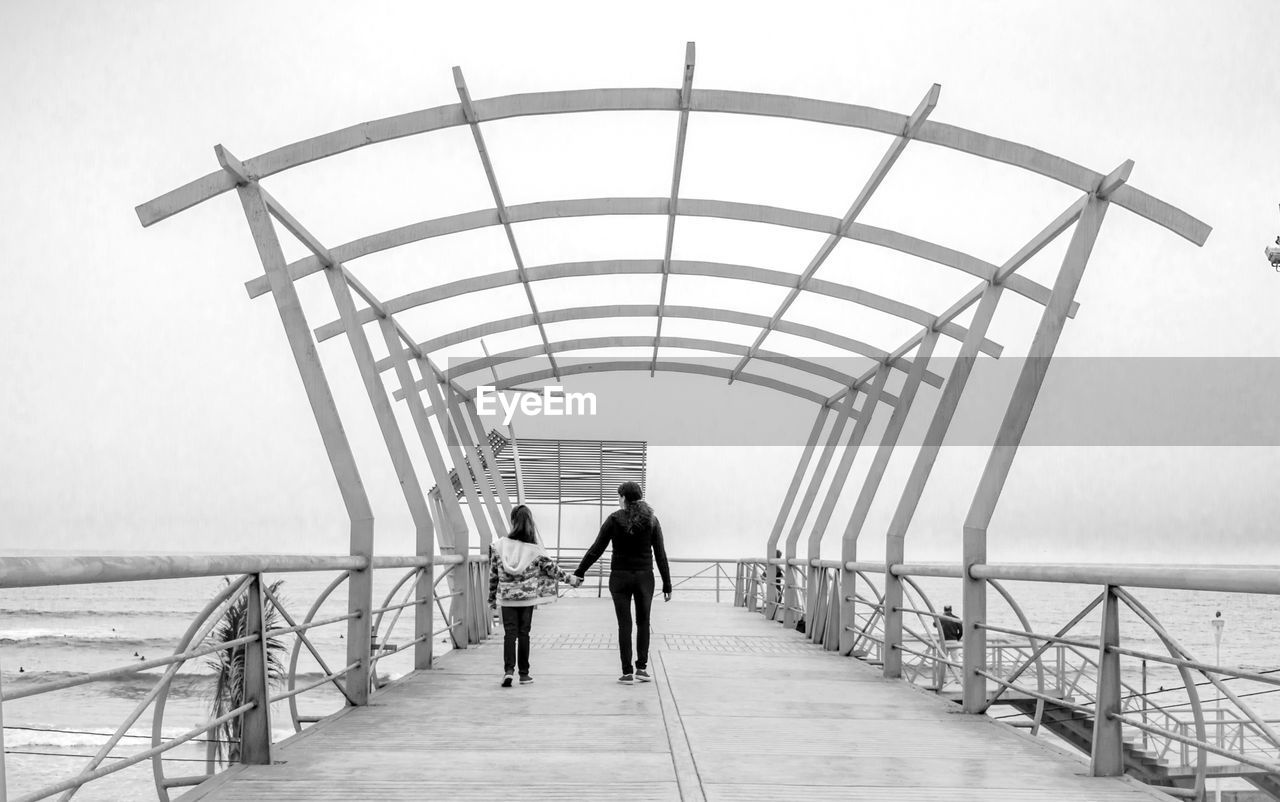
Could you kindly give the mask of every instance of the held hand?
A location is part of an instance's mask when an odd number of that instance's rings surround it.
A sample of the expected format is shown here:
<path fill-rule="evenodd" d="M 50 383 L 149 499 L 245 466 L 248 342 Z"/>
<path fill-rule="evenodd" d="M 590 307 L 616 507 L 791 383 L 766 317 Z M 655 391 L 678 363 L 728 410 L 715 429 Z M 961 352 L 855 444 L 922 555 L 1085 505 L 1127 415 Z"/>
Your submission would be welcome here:
<path fill-rule="evenodd" d="M 568 583 L 571 587 L 576 589 L 581 586 L 583 582 L 583 578 L 573 575 L 569 577 Z"/>

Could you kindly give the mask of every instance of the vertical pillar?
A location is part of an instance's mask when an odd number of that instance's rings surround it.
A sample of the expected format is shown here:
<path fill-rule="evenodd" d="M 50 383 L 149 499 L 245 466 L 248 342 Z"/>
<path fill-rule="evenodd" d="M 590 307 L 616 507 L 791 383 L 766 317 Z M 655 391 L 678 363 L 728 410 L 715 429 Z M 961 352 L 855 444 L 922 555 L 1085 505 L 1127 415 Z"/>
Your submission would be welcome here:
<path fill-rule="evenodd" d="M 865 396 L 855 424 L 809 536 L 807 553 L 810 561 L 810 579 L 806 610 L 816 610 L 819 604 L 825 603 L 819 597 L 816 579 L 824 575 L 825 569 L 815 568 L 811 563 L 820 558 L 821 544 L 835 506 L 842 494 L 850 470 L 875 414 L 891 369 L 883 363 L 877 370 L 870 389 Z M 807 631 L 811 641 L 821 641 L 821 632 Z M 842 574 L 836 577 L 835 582 L 839 585 Z"/>
<path fill-rule="evenodd" d="M 486 430 L 473 401 L 466 399 L 463 403 L 463 408 L 471 423 L 485 460 L 490 467 L 490 473 L 493 478 L 494 488 L 503 511 L 504 521 L 509 521 L 513 506 L 510 499 L 510 494 L 500 471 L 497 460 Z M 514 458 L 515 451 L 514 434 L 511 443 Z"/>
<path fill-rule="evenodd" d="M 931 330 L 923 337 L 899 395 L 898 402 L 887 424 L 848 522 L 842 536 L 840 598 L 841 605 L 839 650 L 843 655 L 852 652 L 857 637 L 845 627 L 854 625 L 856 605 L 853 600 L 856 586 L 856 573 L 847 570 L 845 563 L 856 560 L 857 543 L 900 433 L 909 414 L 938 338 L 938 332 Z M 887 642 L 880 651 L 882 661 L 889 650 Z M 884 612 L 888 612 L 890 601 L 883 596 Z M 885 583 L 891 578 L 886 571 Z"/>
<path fill-rule="evenodd" d="M 972 576 L 972 567 L 987 561 L 987 531 L 1060 335 L 1108 206 L 1104 197 L 1094 193 L 1086 204 L 1077 223 L 1049 299 L 1046 305 L 964 523 L 963 537 L 964 597 L 963 625 L 964 709 L 970 713 L 982 713 L 986 706 L 986 680 L 977 672 L 985 667 L 985 631 L 977 626 L 986 620 L 986 582 Z M 1126 162 L 1118 171 L 1104 179 L 1102 186 L 1113 188 L 1124 181 L 1133 162 Z"/>
<path fill-rule="evenodd" d="M 449 417 L 452 421 L 458 447 L 464 458 L 463 466 L 468 467 L 467 477 L 472 479 L 483 507 L 489 516 L 489 522 L 494 527 L 493 538 L 499 537 L 507 531 L 507 525 L 489 484 L 485 479 L 483 470 L 480 465 L 479 439 L 483 436 L 483 429 L 478 430 L 473 437 L 471 430 L 471 421 L 464 413 L 456 392 L 447 383 L 441 382 L 440 386 L 445 399 Z M 487 548 L 488 543 L 482 543 L 482 548 Z"/>
<path fill-rule="evenodd" d="M 1002 293 L 1001 285 L 989 284 L 985 289 L 944 386 L 924 439 L 896 508 L 886 536 L 886 563 L 884 596 L 886 649 L 884 655 L 883 675 L 887 678 L 901 677 L 902 653 L 889 644 L 901 645 L 903 620 L 901 610 L 903 595 L 901 579 L 892 573 L 892 566 L 905 563 L 905 538 L 959 402 Z"/>
<path fill-rule="evenodd" d="M 268 681 L 265 617 L 263 606 L 263 576 L 259 573 L 254 576 L 247 589 L 246 600 L 245 636 L 252 635 L 256 638 L 239 648 L 244 648 L 244 703 L 253 702 L 254 706 L 243 714 L 240 736 L 240 762 L 245 764 L 271 765 L 272 738 Z M 367 639 L 361 646 L 368 653 L 369 643 Z M 349 694 L 353 689 L 350 681 L 347 686 Z"/>
<path fill-rule="evenodd" d="M 351 349 L 415 528 L 415 552 L 417 556 L 431 558 L 433 554 L 434 531 L 433 522 L 421 487 L 363 327 L 359 322 L 351 290 L 340 266 L 334 266 L 324 270 L 336 307 L 345 327 L 347 339 Z M 414 664 L 417 669 L 429 668 L 432 660 L 432 646 L 430 637 L 422 638 L 425 618 L 425 631 L 429 637 L 432 612 L 429 597 L 425 603 L 419 594 L 415 608 L 415 633 Z M 429 575 L 434 571 L 429 567 L 424 569 Z M 421 577 L 416 590 L 421 591 Z"/>
<path fill-rule="evenodd" d="M 371 559 L 373 546 L 373 513 L 303 311 L 264 199 L 257 183 L 251 182 L 238 186 L 237 190 L 310 405 L 314 415 L 350 521 L 349 551 L 351 555 Z M 348 587 L 348 609 L 355 617 L 349 620 L 347 636 L 347 664 L 358 664 L 348 676 L 348 698 L 357 706 L 368 702 L 372 593 L 371 568 L 351 572 Z"/>
<path fill-rule="evenodd" d="M 795 610 L 797 598 L 793 567 L 790 563 L 796 556 L 798 538 L 808 518 L 809 512 L 815 500 L 834 454 L 835 449 L 853 412 L 857 391 L 851 390 L 845 397 L 826 440 L 809 480 L 809 484 L 799 505 L 784 544 L 784 557 L 788 562 L 784 567 L 783 578 L 783 625 L 790 628 L 796 624 Z"/>
<path fill-rule="evenodd" d="M 783 529 L 791 511 L 800 485 L 803 480 L 814 450 L 830 411 L 826 406 L 819 409 L 793 476 L 766 544 L 765 559 L 773 559 L 778 547 Z M 764 616 L 773 621 L 777 616 L 777 604 L 772 601 L 768 586 L 769 567 L 766 562 L 764 579 L 765 583 Z"/>
<path fill-rule="evenodd" d="M 1120 720 L 1109 716 L 1121 713 L 1121 693 L 1120 654 L 1113 649 L 1119 646 L 1119 600 L 1112 585 L 1106 588 L 1099 644 L 1099 665 L 1095 698 L 1096 702 L 1091 754 L 1091 776 L 1118 776 L 1124 773 L 1123 745 Z"/>
<path fill-rule="evenodd" d="M 450 456 L 461 485 L 482 545 L 487 546 L 494 539 L 469 469 L 465 453 L 461 447 L 462 435 L 455 430 L 451 431 L 452 421 L 450 406 L 446 401 L 440 384 L 431 365 L 422 357 L 417 360 L 423 380 L 423 385 L 441 429 L 446 451 Z M 468 544 L 454 544 L 461 547 L 459 553 L 468 554 Z M 446 480 L 447 489 L 452 490 L 452 483 Z"/>
<path fill-rule="evenodd" d="M 440 523 L 435 532 L 442 554 L 466 554 L 467 527 L 451 483 L 448 471 L 431 428 L 429 416 L 415 387 L 415 382 L 403 344 L 392 322 L 381 318 L 379 325 L 399 383 L 405 395 L 405 400 L 438 491 L 432 498 L 432 503 L 438 506 L 435 520 Z M 456 571 L 450 570 L 448 583 L 451 593 L 461 589 Z M 453 613 L 457 606 L 457 596 L 450 599 L 450 624 L 456 627 L 456 618 Z M 454 642 L 462 646 L 466 640 L 457 638 L 455 630 Z M 434 571 L 426 578 L 429 583 L 434 584 Z M 430 618 L 425 620 L 429 627 Z M 421 628 L 415 625 L 415 632 Z"/>

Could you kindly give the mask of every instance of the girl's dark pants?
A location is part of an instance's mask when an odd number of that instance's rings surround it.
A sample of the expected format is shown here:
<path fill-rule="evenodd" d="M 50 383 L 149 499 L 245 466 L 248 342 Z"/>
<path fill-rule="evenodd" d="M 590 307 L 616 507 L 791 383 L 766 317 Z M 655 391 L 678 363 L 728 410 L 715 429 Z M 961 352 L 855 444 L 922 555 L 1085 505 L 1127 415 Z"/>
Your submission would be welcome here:
<path fill-rule="evenodd" d="M 501 611 L 504 631 L 504 673 L 512 673 L 518 667 L 520 675 L 525 676 L 530 672 L 530 632 L 532 618 L 535 606 L 524 606 L 502 607 Z"/>
<path fill-rule="evenodd" d="M 633 674 L 631 638 L 632 630 L 631 606 L 633 599 L 635 606 L 636 644 L 635 668 L 646 669 L 650 637 L 650 610 L 655 588 L 655 582 L 652 570 L 641 571 L 615 570 L 610 573 L 609 588 L 613 601 L 618 624 L 618 636 L 623 674 Z"/>

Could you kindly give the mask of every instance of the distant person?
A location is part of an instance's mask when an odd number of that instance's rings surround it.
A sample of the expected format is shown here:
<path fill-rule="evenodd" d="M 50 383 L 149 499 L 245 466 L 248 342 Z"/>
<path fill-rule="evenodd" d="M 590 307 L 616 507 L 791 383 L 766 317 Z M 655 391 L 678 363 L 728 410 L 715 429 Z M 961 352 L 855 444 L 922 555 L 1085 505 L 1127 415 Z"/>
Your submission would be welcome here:
<path fill-rule="evenodd" d="M 775 603 L 781 604 L 783 600 L 783 582 L 784 574 L 782 565 L 775 565 Z M 775 550 L 775 558 L 781 559 L 783 555 L 781 550 Z"/>
<path fill-rule="evenodd" d="M 939 627 L 941 636 L 943 641 L 959 641 L 963 639 L 963 627 L 961 622 L 956 620 L 947 620 L 944 618 L 939 620 Z M 951 618 L 955 618 L 952 606 L 948 605 L 943 608 L 943 616 Z"/>
<path fill-rule="evenodd" d="M 672 591 L 669 567 L 660 524 L 652 508 L 642 500 L 642 490 L 637 483 L 628 481 L 618 488 L 620 509 L 605 520 L 596 539 L 576 569 L 571 584 L 575 587 L 581 585 L 586 572 L 612 542 L 612 553 L 609 586 L 617 620 L 622 673 L 617 681 L 623 684 L 652 681 L 647 669 L 650 635 L 650 613 L 654 590 L 653 562 L 655 558 L 661 575 L 664 601 L 670 602 Z M 632 659 L 632 603 L 635 608 L 636 645 L 634 666 Z"/>
<path fill-rule="evenodd" d="M 500 605 L 504 632 L 504 674 L 501 684 L 503 688 L 511 687 L 518 668 L 520 685 L 532 684 L 533 679 L 530 673 L 530 632 L 533 613 L 536 605 L 557 600 L 556 580 L 569 581 L 569 575 L 559 568 L 539 542 L 532 514 L 527 506 L 519 505 L 511 511 L 511 533 L 490 546 L 490 569 L 489 606 L 494 612 Z"/>
<path fill-rule="evenodd" d="M 953 662 L 955 654 L 963 637 L 963 624 L 959 621 L 945 619 L 955 618 L 952 606 L 948 605 L 943 607 L 943 618 L 938 618 L 938 629 L 942 641 L 940 658 Z M 941 690 L 946 682 L 948 665 L 940 660 L 935 663 L 934 674 L 935 688 Z"/>

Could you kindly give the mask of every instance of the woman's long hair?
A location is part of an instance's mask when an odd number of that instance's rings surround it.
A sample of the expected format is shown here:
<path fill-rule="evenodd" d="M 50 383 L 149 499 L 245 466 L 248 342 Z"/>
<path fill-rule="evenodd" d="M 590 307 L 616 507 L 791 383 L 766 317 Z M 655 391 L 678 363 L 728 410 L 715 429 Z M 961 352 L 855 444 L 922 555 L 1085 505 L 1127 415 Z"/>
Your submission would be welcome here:
<path fill-rule="evenodd" d="M 622 519 L 624 527 L 628 534 L 632 533 L 637 526 L 648 527 L 655 516 L 652 507 L 642 500 L 642 490 L 636 482 L 629 481 L 622 484 L 618 489 L 618 493 L 623 499 L 624 503 Z"/>
<path fill-rule="evenodd" d="M 511 523 L 512 527 L 508 537 L 512 539 L 527 543 L 534 544 L 538 542 L 534 520 L 530 509 L 524 505 L 519 505 L 512 510 L 511 517 Z"/>

